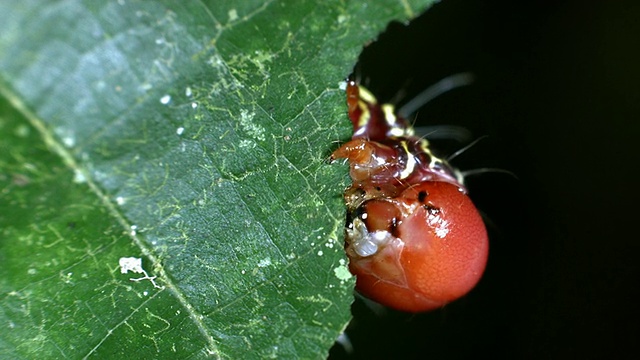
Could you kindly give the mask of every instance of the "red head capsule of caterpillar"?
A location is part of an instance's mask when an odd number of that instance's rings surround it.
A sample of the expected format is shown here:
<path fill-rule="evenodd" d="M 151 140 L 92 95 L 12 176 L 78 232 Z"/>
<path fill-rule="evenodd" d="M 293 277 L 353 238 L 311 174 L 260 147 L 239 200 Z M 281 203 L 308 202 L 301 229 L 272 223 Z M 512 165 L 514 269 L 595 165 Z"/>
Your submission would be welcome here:
<path fill-rule="evenodd" d="M 444 160 L 433 155 L 426 140 L 416 137 L 407 121 L 397 115 L 391 104 L 378 104 L 374 96 L 351 80 L 347 88 L 347 100 L 350 119 L 354 127 L 353 139 L 332 153 L 332 159 L 348 159 L 353 185 L 344 192 L 347 208 L 346 241 L 345 248 L 350 261 L 350 270 L 357 277 L 356 288 L 362 294 L 384 305 L 404 311 L 417 312 L 438 308 L 464 295 L 476 285 L 485 269 L 488 253 L 488 240 L 484 223 L 461 183 L 456 171 Z"/>

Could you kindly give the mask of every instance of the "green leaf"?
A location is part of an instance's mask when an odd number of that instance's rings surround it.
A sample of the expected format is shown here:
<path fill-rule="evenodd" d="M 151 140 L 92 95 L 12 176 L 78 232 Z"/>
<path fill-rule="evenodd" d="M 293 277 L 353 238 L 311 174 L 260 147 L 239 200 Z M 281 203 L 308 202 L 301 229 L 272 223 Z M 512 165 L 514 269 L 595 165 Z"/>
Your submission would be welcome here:
<path fill-rule="evenodd" d="M 374 38 L 392 19 L 408 19 L 433 1 L 381 1 L 374 4 L 335 1 L 133 2 L 68 1 L 54 2 L 0 2 L 0 321 L 0 353 L 9 358 L 257 358 L 322 358 L 349 321 L 353 285 L 342 249 L 343 206 L 341 192 L 349 184 L 345 166 L 325 161 L 338 142 L 349 138 L 350 129 L 339 84 L 354 64 L 363 43 Z"/>

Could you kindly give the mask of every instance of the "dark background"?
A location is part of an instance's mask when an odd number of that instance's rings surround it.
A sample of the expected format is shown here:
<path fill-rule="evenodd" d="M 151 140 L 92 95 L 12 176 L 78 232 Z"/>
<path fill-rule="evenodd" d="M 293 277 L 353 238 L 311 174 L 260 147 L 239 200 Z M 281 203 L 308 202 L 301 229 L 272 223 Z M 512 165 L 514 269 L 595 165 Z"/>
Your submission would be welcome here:
<path fill-rule="evenodd" d="M 452 91 L 433 100 L 419 111 L 415 125 L 460 125 L 470 130 L 475 137 L 488 136 L 453 161 L 461 170 L 488 167 L 511 170 L 518 179 L 499 173 L 487 173 L 467 179 L 470 195 L 487 220 L 491 246 L 488 268 L 481 282 L 470 294 L 438 311 L 416 315 L 374 310 L 358 300 L 353 306 L 354 319 L 347 331 L 354 350 L 349 354 L 339 344 L 331 350 L 331 359 L 356 358 L 450 359 L 489 355 L 495 358 L 640 358 L 638 305 L 640 237 L 635 231 L 640 221 L 637 169 L 640 132 L 640 2 L 599 1 L 498 1 L 444 0 L 408 25 L 395 23 L 362 53 L 357 70 L 359 78 L 383 102 L 400 96 L 405 102 L 438 80 L 460 72 L 471 71 L 477 78 L 472 85 Z"/>

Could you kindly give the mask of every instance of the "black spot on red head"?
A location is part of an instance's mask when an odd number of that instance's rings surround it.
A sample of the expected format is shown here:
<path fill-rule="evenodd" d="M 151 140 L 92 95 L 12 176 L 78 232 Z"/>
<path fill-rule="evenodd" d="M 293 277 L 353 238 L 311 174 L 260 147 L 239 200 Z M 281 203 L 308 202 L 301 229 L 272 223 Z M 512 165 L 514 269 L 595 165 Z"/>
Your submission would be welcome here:
<path fill-rule="evenodd" d="M 440 213 L 441 209 L 430 204 L 424 204 L 423 206 L 426 211 L 431 215 L 437 215 Z"/>

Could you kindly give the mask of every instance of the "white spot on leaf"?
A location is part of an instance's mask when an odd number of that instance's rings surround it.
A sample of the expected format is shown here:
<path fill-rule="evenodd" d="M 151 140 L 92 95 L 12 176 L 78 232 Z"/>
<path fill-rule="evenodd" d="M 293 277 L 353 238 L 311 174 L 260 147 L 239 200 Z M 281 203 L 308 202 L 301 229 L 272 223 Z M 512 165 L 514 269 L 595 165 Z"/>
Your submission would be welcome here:
<path fill-rule="evenodd" d="M 87 180 L 83 172 L 78 169 L 75 169 L 74 174 L 74 180 L 73 178 L 74 183 L 85 183 Z"/>
<path fill-rule="evenodd" d="M 260 141 L 265 141 L 265 129 L 253 122 L 254 117 L 256 113 L 250 113 L 246 110 L 242 110 L 240 116 L 240 124 L 245 131 L 251 136 L 256 139 Z"/>
<path fill-rule="evenodd" d="M 71 137 L 66 137 L 62 139 L 65 146 L 70 147 L 74 146 L 75 144 L 75 138 Z"/>
<path fill-rule="evenodd" d="M 236 9 L 232 9 L 228 11 L 229 21 L 230 22 L 232 22 L 238 19 L 238 14 Z"/>
<path fill-rule="evenodd" d="M 266 267 L 272 265 L 271 260 L 268 256 L 267 258 L 263 259 L 258 262 L 257 266 L 263 268 L 261 267 Z"/>
<path fill-rule="evenodd" d="M 352 276 L 352 275 L 349 270 L 345 264 L 341 264 L 341 265 L 335 268 L 334 269 L 334 273 L 337 278 L 342 281 L 344 281 L 349 280 Z"/>
<path fill-rule="evenodd" d="M 156 276 L 150 277 L 142 267 L 142 259 L 133 257 L 123 257 L 119 259 L 119 264 L 122 275 L 130 272 L 136 273 L 145 275 L 144 277 L 138 278 L 130 278 L 130 280 L 136 282 L 144 280 L 149 280 L 153 285 L 156 288 L 162 289 L 163 287 L 157 285 L 155 281 Z"/>
<path fill-rule="evenodd" d="M 120 269 L 122 274 L 126 274 L 130 271 L 136 273 L 141 273 L 145 271 L 142 268 L 142 259 L 133 257 L 123 257 L 119 259 L 119 263 Z"/>
<path fill-rule="evenodd" d="M 250 140 L 244 139 L 242 140 L 241 140 L 239 144 L 239 148 L 244 149 L 251 149 L 255 148 L 257 144 Z"/>

